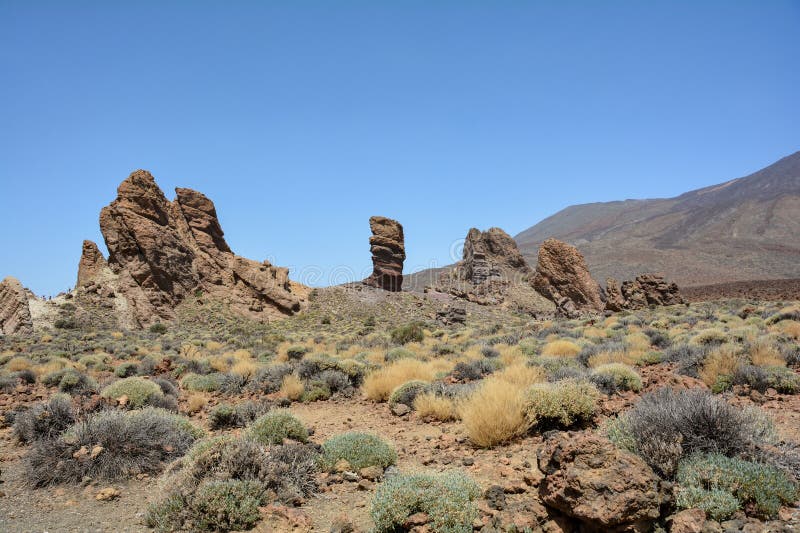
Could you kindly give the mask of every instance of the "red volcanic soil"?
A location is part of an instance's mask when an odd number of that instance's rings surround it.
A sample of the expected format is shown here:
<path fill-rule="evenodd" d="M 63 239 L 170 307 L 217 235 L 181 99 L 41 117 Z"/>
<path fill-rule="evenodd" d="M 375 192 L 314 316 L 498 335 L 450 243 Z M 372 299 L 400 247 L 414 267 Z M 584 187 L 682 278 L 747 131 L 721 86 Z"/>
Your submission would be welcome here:
<path fill-rule="evenodd" d="M 681 287 L 681 293 L 684 298 L 690 301 L 704 301 L 720 299 L 743 298 L 774 301 L 795 300 L 800 300 L 800 279 L 781 279 L 779 280 L 761 280 L 733 282 L 699 286 Z"/>

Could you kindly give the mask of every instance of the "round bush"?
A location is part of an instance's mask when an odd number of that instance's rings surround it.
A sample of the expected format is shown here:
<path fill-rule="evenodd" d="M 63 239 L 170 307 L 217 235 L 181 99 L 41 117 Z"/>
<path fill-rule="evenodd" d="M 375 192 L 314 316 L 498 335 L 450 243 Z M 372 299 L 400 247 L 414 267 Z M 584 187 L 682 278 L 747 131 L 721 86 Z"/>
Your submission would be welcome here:
<path fill-rule="evenodd" d="M 400 385 L 393 390 L 388 400 L 389 406 L 394 406 L 399 404 L 403 404 L 409 407 L 413 408 L 413 404 L 416 397 L 427 390 L 427 386 L 431 385 L 427 382 L 419 380 L 411 380 Z"/>
<path fill-rule="evenodd" d="M 529 388 L 526 394 L 526 415 L 531 424 L 537 424 L 541 426 L 560 426 L 567 427 L 590 420 L 594 414 L 599 392 L 593 384 L 583 381 L 564 380 L 554 383 L 548 383 L 536 384 Z"/>
<path fill-rule="evenodd" d="M 474 481 L 460 472 L 449 472 L 436 475 L 421 474 L 397 475 L 385 480 L 377 489 L 371 503 L 370 515 L 375 525 L 375 531 L 380 533 L 400 531 L 407 518 L 416 512 L 423 512 L 429 515 L 433 531 L 452 533 L 471 533 L 473 529 L 472 521 L 477 517 L 477 509 L 473 501 L 480 496 L 480 489 Z"/>
<path fill-rule="evenodd" d="M 263 485 L 255 481 L 243 480 L 227 480 L 223 481 L 210 481 L 200 486 L 194 496 L 191 510 L 197 525 L 198 529 L 205 531 L 219 531 L 244 530 L 252 528 L 261 518 L 259 508 L 265 501 L 265 491 Z"/>
<path fill-rule="evenodd" d="M 127 406 L 133 408 L 139 408 L 152 403 L 157 403 L 164 396 L 160 386 L 149 380 L 139 377 L 129 377 L 113 383 L 103 389 L 100 393 L 101 397 L 117 400 L 124 396 L 127 397 Z"/>
<path fill-rule="evenodd" d="M 365 467 L 376 466 L 384 469 L 396 463 L 397 455 L 393 447 L 388 443 L 376 435 L 357 432 L 349 432 L 329 438 L 322 446 L 322 457 L 321 462 L 324 469 L 332 469 L 339 460 L 346 460 L 352 468 L 357 470 Z"/>
<path fill-rule="evenodd" d="M 601 365 L 594 369 L 589 379 L 602 390 L 610 394 L 619 391 L 632 391 L 637 392 L 641 390 L 642 386 L 642 381 L 640 377 L 633 368 L 622 363 L 610 363 Z"/>
<path fill-rule="evenodd" d="M 210 392 L 219 390 L 222 386 L 222 374 L 203 374 L 189 373 L 182 378 L 181 383 L 181 387 L 189 391 L 204 392 Z"/>
<path fill-rule="evenodd" d="M 264 445 L 270 445 L 281 444 L 285 439 L 289 439 L 301 442 L 308 442 L 308 431 L 301 421 L 294 416 L 291 412 L 285 409 L 275 409 L 262 416 L 255 420 L 249 428 L 249 435 L 255 440 Z"/>

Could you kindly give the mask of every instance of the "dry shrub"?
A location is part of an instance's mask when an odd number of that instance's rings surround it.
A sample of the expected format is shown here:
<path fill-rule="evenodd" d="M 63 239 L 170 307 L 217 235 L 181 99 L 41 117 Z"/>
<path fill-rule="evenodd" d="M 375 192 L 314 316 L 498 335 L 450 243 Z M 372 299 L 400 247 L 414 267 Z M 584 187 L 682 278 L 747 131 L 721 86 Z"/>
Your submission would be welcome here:
<path fill-rule="evenodd" d="M 720 376 L 733 376 L 742 362 L 735 346 L 728 344 L 724 344 L 710 352 L 706 358 L 702 368 L 698 373 L 701 380 L 710 388 L 714 386 Z"/>
<path fill-rule="evenodd" d="M 458 412 L 465 426 L 466 432 L 471 441 L 478 447 L 489 447 L 506 442 L 525 433 L 530 426 L 525 413 L 526 401 L 524 393 L 525 387 L 515 385 L 503 380 L 492 377 L 486 379 L 483 385 L 479 388 L 468 398 L 459 405 Z"/>
<path fill-rule="evenodd" d="M 588 358 L 588 366 L 591 368 L 596 368 L 603 365 L 612 364 L 624 364 L 630 366 L 635 366 L 641 358 L 641 356 L 622 351 L 603 351 Z"/>
<path fill-rule="evenodd" d="M 219 342 L 215 341 L 207 341 L 205 345 L 206 349 L 210 351 L 216 351 L 220 350 L 223 346 L 223 344 Z"/>
<path fill-rule="evenodd" d="M 452 399 L 436 395 L 432 393 L 424 393 L 416 397 L 414 401 L 414 408 L 420 417 L 425 418 L 429 418 L 440 421 L 449 421 L 458 419 L 456 407 Z"/>
<path fill-rule="evenodd" d="M 777 324 L 779 329 L 782 333 L 795 340 L 800 340 L 800 322 L 793 320 L 783 320 Z"/>
<path fill-rule="evenodd" d="M 555 340 L 547 343 L 542 350 L 541 355 L 550 356 L 576 356 L 580 353 L 581 349 L 576 343 L 568 340 Z"/>
<path fill-rule="evenodd" d="M 751 344 L 749 353 L 752 364 L 763 367 L 772 366 L 785 366 L 786 362 L 777 348 L 767 339 L 761 338 Z"/>
<path fill-rule="evenodd" d="M 204 395 L 198 394 L 191 394 L 187 399 L 186 412 L 190 414 L 194 414 L 200 411 L 207 405 L 208 401 Z"/>
<path fill-rule="evenodd" d="M 547 381 L 547 373 L 542 367 L 536 366 L 530 366 L 520 363 L 516 363 L 492 374 L 494 378 L 504 381 L 510 384 L 524 388 L 533 384 Z"/>
<path fill-rule="evenodd" d="M 627 352 L 633 356 L 641 356 L 650 350 L 651 344 L 649 337 L 645 334 L 640 332 L 632 333 L 626 336 L 625 341 L 627 348 Z"/>
<path fill-rule="evenodd" d="M 18 356 L 11 359 L 6 365 L 6 369 L 10 372 L 14 372 L 26 370 L 30 369 L 32 366 L 32 362 L 25 357 Z"/>
<path fill-rule="evenodd" d="M 259 366 L 255 361 L 249 360 L 244 360 L 237 362 L 231 367 L 230 372 L 248 379 L 250 379 L 258 372 Z"/>
<path fill-rule="evenodd" d="M 284 376 L 280 390 L 281 395 L 293 401 L 299 401 L 305 390 L 304 384 L 299 377 L 293 374 Z"/>
<path fill-rule="evenodd" d="M 380 402 L 387 401 L 391 394 L 398 386 L 411 380 L 432 381 L 436 373 L 436 369 L 433 365 L 413 359 L 401 359 L 372 373 L 365 378 L 362 388 L 366 397 L 371 400 Z"/>

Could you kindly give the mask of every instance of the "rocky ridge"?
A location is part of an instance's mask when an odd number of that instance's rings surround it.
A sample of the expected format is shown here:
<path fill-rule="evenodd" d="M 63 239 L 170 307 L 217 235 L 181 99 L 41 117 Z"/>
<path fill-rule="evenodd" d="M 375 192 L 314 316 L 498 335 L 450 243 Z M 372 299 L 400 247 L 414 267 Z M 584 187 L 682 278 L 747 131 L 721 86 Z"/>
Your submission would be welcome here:
<path fill-rule="evenodd" d="M 7 335 L 28 335 L 33 333 L 33 324 L 26 291 L 18 280 L 12 277 L 6 277 L 0 284 L 0 333 Z"/>

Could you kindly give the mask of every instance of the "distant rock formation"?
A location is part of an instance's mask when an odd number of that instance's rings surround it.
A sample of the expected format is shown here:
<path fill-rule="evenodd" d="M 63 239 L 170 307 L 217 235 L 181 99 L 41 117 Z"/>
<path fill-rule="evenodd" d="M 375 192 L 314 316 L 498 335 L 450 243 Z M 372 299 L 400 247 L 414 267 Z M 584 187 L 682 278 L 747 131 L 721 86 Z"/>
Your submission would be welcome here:
<path fill-rule="evenodd" d="M 501 305 L 527 311 L 540 310 L 543 299 L 530 288 L 529 279 L 533 272 L 520 253 L 514 240 L 502 229 L 494 227 L 483 232 L 475 228 L 469 230 L 464 242 L 462 258 L 453 268 L 441 272 L 435 282 L 424 289 L 428 293 L 445 293 L 481 305 Z"/>
<path fill-rule="evenodd" d="M 635 310 L 651 306 L 672 305 L 685 303 L 678 287 L 675 283 L 668 283 L 661 274 L 642 274 L 631 280 L 623 282 L 621 289 L 614 278 L 608 278 L 606 289 L 606 309 L 610 311 L 620 311 L 624 309 Z"/>
<path fill-rule="evenodd" d="M 76 287 L 81 287 L 86 285 L 99 276 L 104 269 L 108 268 L 107 262 L 95 243 L 89 240 L 83 240 L 82 252 L 78 268 L 78 277 Z"/>
<path fill-rule="evenodd" d="M 591 276 L 583 256 L 575 247 L 552 238 L 544 241 L 539 249 L 537 266 L 533 281 L 533 287 L 541 294 L 555 303 L 559 314 L 569 317 L 575 317 L 582 313 L 600 312 L 604 309 L 600 286 Z"/>
<path fill-rule="evenodd" d="M 393 292 L 398 292 L 402 290 L 403 274 L 403 264 L 405 259 L 404 236 L 402 225 L 397 221 L 381 216 L 374 216 L 369 219 L 372 235 L 369 240 L 373 264 L 373 274 L 364 280 L 364 284 Z"/>
<path fill-rule="evenodd" d="M 6 335 L 29 335 L 33 333 L 33 323 L 29 306 L 27 293 L 21 284 L 16 278 L 10 277 L 6 277 L 0 284 L 0 332 Z"/>
<path fill-rule="evenodd" d="M 116 278 L 113 283 L 127 302 L 134 325 L 143 326 L 159 320 L 173 318 L 175 306 L 197 292 L 218 297 L 230 304 L 233 309 L 257 319 L 273 314 L 291 314 L 301 309 L 301 299 L 292 292 L 287 269 L 273 266 L 268 262 L 259 263 L 233 254 L 225 241 L 213 202 L 196 190 L 176 188 L 177 199 L 169 202 L 149 172 L 138 169 L 119 185 L 117 198 L 100 212 L 100 228 L 109 252 L 108 265 Z M 79 268 L 79 283 L 89 281 L 103 266 L 102 256 L 93 244 L 84 243 L 84 251 Z"/>

